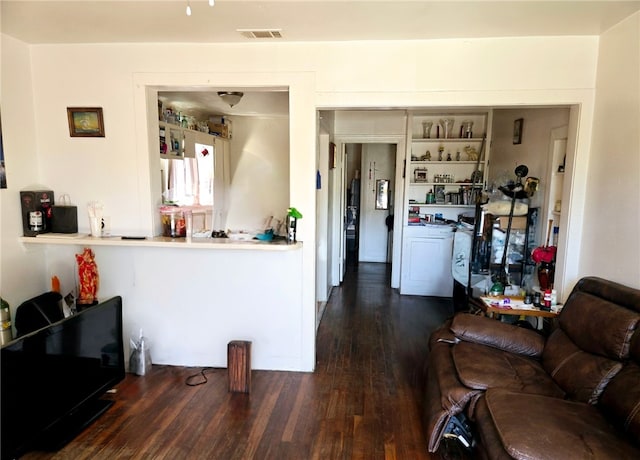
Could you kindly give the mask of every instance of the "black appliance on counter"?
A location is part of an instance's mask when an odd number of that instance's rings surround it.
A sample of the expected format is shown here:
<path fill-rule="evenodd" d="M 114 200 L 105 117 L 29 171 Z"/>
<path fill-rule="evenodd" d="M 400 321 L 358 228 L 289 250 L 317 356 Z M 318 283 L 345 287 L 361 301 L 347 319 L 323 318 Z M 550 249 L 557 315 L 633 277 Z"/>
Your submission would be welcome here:
<path fill-rule="evenodd" d="M 62 447 L 112 405 L 113 401 L 100 399 L 103 394 L 125 377 L 122 318 L 122 299 L 118 296 L 22 336 L 1 348 L 1 459 L 16 458 L 31 450 L 57 450 Z"/>
<path fill-rule="evenodd" d="M 37 190 L 33 191 L 20 191 L 21 210 L 21 214 L 23 226 L 23 236 L 35 236 L 41 233 L 51 232 L 52 208 L 54 204 L 54 192 L 50 190 Z"/>

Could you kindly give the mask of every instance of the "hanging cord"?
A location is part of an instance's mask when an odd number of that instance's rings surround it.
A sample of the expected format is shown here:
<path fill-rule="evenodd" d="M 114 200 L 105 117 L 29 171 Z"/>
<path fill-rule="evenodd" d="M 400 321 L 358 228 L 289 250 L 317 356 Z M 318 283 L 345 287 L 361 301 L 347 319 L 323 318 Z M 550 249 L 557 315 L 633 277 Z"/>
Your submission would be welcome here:
<path fill-rule="evenodd" d="M 186 378 L 185 382 L 187 386 L 196 386 L 204 384 L 208 382 L 208 380 L 206 376 L 206 372 L 212 372 L 216 370 L 212 367 L 206 367 L 201 369 L 201 371 Z M 193 382 L 197 378 L 201 380 Z"/>

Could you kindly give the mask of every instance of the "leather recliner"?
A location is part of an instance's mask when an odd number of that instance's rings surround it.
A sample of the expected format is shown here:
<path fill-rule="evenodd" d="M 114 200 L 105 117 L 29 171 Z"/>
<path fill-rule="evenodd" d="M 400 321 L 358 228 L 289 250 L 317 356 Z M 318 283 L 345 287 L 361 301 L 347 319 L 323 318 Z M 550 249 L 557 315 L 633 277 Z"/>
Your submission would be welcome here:
<path fill-rule="evenodd" d="M 475 425 L 478 455 L 490 458 L 640 458 L 640 291 L 601 278 L 589 277 L 579 281 L 570 295 L 557 320 L 557 327 L 546 339 L 537 332 L 483 317 L 460 313 L 432 334 L 426 369 L 427 374 L 423 418 L 429 450 L 436 452 L 451 416 L 464 413 Z"/>

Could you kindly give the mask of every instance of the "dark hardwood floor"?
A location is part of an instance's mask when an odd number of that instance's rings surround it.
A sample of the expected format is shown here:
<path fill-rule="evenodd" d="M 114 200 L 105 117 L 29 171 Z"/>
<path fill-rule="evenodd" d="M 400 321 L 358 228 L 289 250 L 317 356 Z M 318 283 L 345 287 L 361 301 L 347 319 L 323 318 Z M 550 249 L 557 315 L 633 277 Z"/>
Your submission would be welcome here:
<path fill-rule="evenodd" d="M 317 367 L 315 373 L 253 371 L 251 395 L 227 393 L 227 369 L 214 369 L 207 373 L 208 383 L 193 387 L 185 385 L 185 379 L 200 369 L 156 365 L 143 377 L 128 374 L 112 397 L 115 402 L 113 407 L 65 447 L 56 453 L 32 452 L 22 458 L 29 459 L 368 459 L 429 459 L 438 457 L 428 453 L 421 426 L 420 413 L 423 363 L 427 353 L 427 342 L 430 332 L 454 312 L 451 300 L 400 295 L 389 287 L 389 265 L 360 263 L 358 270 L 349 270 L 343 286 L 334 289 L 319 328 L 317 343 Z"/>

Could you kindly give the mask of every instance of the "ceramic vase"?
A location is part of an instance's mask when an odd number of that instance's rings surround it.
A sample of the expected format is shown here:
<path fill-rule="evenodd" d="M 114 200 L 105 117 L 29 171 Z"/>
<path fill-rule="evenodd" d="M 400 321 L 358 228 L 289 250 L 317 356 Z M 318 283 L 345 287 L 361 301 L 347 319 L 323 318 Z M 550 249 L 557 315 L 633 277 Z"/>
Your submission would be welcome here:
<path fill-rule="evenodd" d="M 552 287 L 554 280 L 554 263 L 541 262 L 538 266 L 537 272 L 540 289 L 543 291 Z"/>

